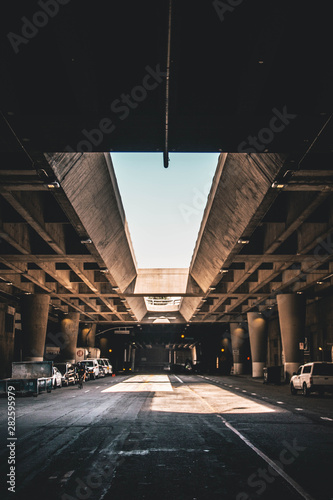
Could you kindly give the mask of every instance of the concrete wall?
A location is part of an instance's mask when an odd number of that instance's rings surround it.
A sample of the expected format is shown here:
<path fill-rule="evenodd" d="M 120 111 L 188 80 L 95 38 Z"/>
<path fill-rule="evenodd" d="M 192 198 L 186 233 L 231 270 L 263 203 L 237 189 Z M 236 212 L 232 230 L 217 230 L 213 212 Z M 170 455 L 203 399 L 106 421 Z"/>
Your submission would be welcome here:
<path fill-rule="evenodd" d="M 8 304 L 0 304 L 0 379 L 12 376 L 11 375 L 11 364 L 13 360 L 14 352 L 14 314 L 8 314 Z M 7 323 L 6 320 L 6 314 L 7 316 Z"/>

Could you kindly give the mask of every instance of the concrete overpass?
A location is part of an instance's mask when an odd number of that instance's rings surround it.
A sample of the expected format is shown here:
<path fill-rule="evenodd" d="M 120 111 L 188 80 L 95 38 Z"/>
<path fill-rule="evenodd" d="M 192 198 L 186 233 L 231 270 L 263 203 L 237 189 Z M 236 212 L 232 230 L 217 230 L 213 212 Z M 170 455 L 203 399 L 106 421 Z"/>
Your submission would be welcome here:
<path fill-rule="evenodd" d="M 2 31 L 2 77 L 0 83 L 0 204 L 1 238 L 0 253 L 1 339 L 7 362 L 21 354 L 14 340 L 25 329 L 37 328 L 38 345 L 23 346 L 22 356 L 43 355 L 46 330 L 73 336 L 95 324 L 98 330 L 131 325 L 137 336 L 163 323 L 178 337 L 186 328 L 194 338 L 208 338 L 228 333 L 229 351 L 238 356 L 240 338 L 259 312 L 266 323 L 267 364 L 298 362 L 303 356 L 295 347 L 303 342 L 307 359 L 331 359 L 332 244 L 332 73 L 323 49 L 333 43 L 328 6 L 313 9 L 313 2 L 258 2 L 254 5 L 240 2 L 223 13 L 218 2 L 202 2 L 199 9 L 188 0 L 174 5 L 169 27 L 169 3 L 148 1 L 143 5 L 113 5 L 111 16 L 103 4 L 93 12 L 89 4 L 61 1 L 51 16 L 39 3 L 17 2 L 6 7 Z M 221 153 L 189 269 L 149 270 L 137 267 L 109 151 L 217 152 Z M 286 338 L 293 338 L 292 359 L 286 360 Z M 308 35 L 314 25 L 321 26 L 319 36 Z M 294 325 L 293 314 L 300 319 L 292 332 L 282 325 Z M 35 307 L 41 325 L 31 325 Z M 74 323 L 66 334 L 65 314 Z M 211 360 L 219 358 L 215 349 Z"/>
<path fill-rule="evenodd" d="M 331 340 L 328 324 L 333 270 L 331 244 L 333 171 L 318 165 L 317 156 L 309 151 L 291 171 L 289 156 L 277 154 L 247 154 L 233 153 L 220 155 L 189 269 L 138 269 L 110 155 L 105 153 L 50 153 L 30 155 L 34 162 L 34 170 L 28 162 L 17 161 L 10 170 L 6 168 L 1 171 L 1 197 L 2 213 L 1 236 L 1 292 L 3 318 L 14 317 L 16 310 L 22 317 L 22 327 L 29 330 L 34 339 L 25 346 L 25 357 L 42 358 L 48 319 L 55 321 L 63 314 L 75 324 L 76 334 L 66 332 L 64 318 L 60 321 L 63 335 L 71 336 L 72 349 L 76 344 L 79 326 L 97 325 L 104 328 L 121 325 L 153 324 L 163 322 L 180 326 L 191 325 L 206 329 L 217 323 L 227 323 L 230 327 L 234 358 L 238 356 L 240 338 L 247 329 L 245 325 L 249 319 L 249 332 L 262 337 L 263 353 L 252 351 L 252 358 L 262 367 L 267 362 L 265 343 L 271 338 L 271 355 L 281 352 L 280 331 L 285 356 L 291 358 L 284 363 L 299 364 L 298 344 L 313 335 L 312 354 L 322 356 L 319 347 L 329 355 Z M 2 341 L 6 351 L 13 352 L 14 325 L 11 321 L 11 332 L 3 331 Z M 326 308 L 324 317 L 317 322 L 323 324 L 322 337 L 313 331 L 317 312 L 320 307 Z M 233 359 L 241 371 L 243 361 Z M 306 331 L 305 326 L 305 304 L 308 311 Z"/>

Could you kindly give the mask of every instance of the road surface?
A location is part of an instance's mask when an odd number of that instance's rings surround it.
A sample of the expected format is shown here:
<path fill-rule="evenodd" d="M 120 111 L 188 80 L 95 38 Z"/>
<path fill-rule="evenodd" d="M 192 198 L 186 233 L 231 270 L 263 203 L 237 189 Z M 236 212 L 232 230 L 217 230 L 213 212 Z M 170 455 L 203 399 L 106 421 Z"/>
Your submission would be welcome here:
<path fill-rule="evenodd" d="M 288 387 L 266 385 L 241 377 L 232 377 L 185 375 L 145 375 L 108 377 L 85 383 L 82 390 L 75 386 L 66 387 L 34 397 L 16 397 L 16 418 L 15 441 L 9 437 L 7 426 L 7 398 L 0 398 L 1 423 L 1 483 L 4 492 L 0 498 L 62 500 L 102 500 L 152 499 L 171 500 L 258 499 L 267 500 L 333 499 L 333 398 L 328 395 L 321 397 L 315 395 L 305 398 L 301 395 L 291 396 Z M 9 459 L 15 460 L 15 469 L 10 470 Z M 15 485 L 15 492 L 9 491 L 11 479 Z"/>

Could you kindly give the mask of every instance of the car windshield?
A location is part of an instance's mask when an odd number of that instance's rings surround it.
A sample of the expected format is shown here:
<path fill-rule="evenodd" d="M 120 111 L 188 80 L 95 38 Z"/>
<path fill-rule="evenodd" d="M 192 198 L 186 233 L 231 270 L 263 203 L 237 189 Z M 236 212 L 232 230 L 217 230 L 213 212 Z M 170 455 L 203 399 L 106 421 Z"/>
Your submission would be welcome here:
<path fill-rule="evenodd" d="M 333 364 L 328 364 L 322 363 L 324 364 L 314 364 L 313 369 L 313 375 L 320 375 L 329 376 L 333 376 Z"/>
<path fill-rule="evenodd" d="M 83 363 L 90 367 L 93 367 L 93 362 L 91 361 L 87 361 Z"/>
<path fill-rule="evenodd" d="M 63 374 L 65 374 L 66 370 L 66 365 L 56 365 L 56 369 L 57 367 L 59 371 Z"/>

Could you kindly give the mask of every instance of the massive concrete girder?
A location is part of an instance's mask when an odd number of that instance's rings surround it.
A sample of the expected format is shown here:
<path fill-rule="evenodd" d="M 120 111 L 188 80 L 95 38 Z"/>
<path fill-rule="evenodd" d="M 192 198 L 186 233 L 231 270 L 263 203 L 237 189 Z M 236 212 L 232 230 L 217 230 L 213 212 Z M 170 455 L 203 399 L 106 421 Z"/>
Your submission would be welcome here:
<path fill-rule="evenodd" d="M 275 305 L 277 292 L 303 292 L 313 296 L 323 293 L 331 286 L 332 262 L 333 203 L 331 192 L 332 171 L 321 169 L 319 162 L 309 161 L 306 169 L 286 172 L 284 156 L 271 154 L 221 154 L 189 269 L 137 269 L 122 205 L 109 155 L 67 153 L 42 155 L 35 153 L 34 159 L 35 170 L 20 168 L 18 161 L 16 170 L 0 170 L 0 237 L 2 241 L 0 256 L 0 293 L 9 299 L 12 294 L 43 292 L 51 294 L 51 305 L 64 312 L 80 311 L 82 321 L 99 323 L 144 321 L 151 322 L 168 313 L 147 312 L 144 296 L 178 296 L 182 298 L 180 313 L 169 313 L 172 322 L 192 321 L 200 322 L 228 321 L 243 318 L 250 310 L 264 310 Z M 59 181 L 59 188 L 51 190 L 49 182 Z M 238 243 L 243 239 L 250 239 L 250 244 Z M 88 238 L 92 244 L 80 244 Z M 228 271 L 225 275 L 219 271 L 223 268 Z M 279 189 L 273 182 L 279 179 Z M 101 273 L 107 267 L 110 273 Z"/>

